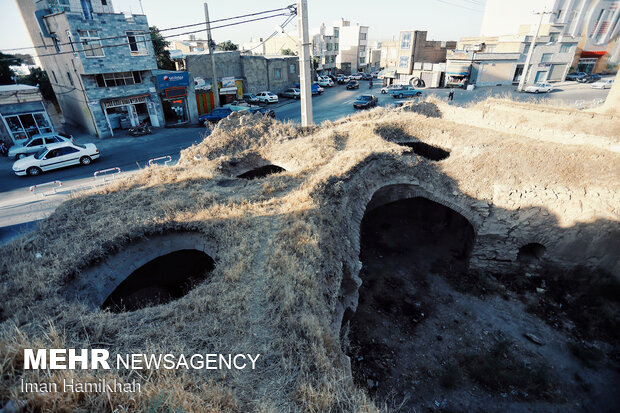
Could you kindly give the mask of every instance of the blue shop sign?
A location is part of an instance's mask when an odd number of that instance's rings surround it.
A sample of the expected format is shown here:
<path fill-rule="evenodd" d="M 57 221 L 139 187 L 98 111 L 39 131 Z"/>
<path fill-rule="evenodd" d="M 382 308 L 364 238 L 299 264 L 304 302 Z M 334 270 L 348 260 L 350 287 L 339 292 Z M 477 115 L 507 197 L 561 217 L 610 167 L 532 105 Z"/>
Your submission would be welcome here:
<path fill-rule="evenodd" d="M 162 90 L 172 87 L 189 87 L 189 76 L 188 72 L 173 72 L 165 74 L 160 74 L 156 75 L 158 88 Z"/>

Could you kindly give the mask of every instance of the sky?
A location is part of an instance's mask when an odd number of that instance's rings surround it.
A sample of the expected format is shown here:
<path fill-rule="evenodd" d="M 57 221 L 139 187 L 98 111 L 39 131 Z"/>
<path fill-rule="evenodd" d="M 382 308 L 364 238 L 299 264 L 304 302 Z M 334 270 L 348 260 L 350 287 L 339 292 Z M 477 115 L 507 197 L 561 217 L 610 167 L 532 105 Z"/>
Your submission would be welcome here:
<path fill-rule="evenodd" d="M 369 40 L 390 40 L 397 38 L 400 30 L 428 30 L 428 40 L 456 40 L 464 36 L 474 36 L 479 34 L 482 20 L 485 0 L 308 0 L 309 28 L 318 28 L 323 21 L 328 25 L 341 18 L 363 25 L 369 26 Z M 150 25 L 154 25 L 162 29 L 204 21 L 204 0 L 142 0 L 142 7 Z M 16 0 L 0 0 L 0 50 L 32 45 L 27 31 L 16 4 Z M 213 20 L 283 7 L 296 2 L 295 0 L 208 0 L 210 18 Z M 249 42 L 250 38 L 268 37 L 287 17 L 281 16 L 266 20 L 213 30 L 213 38 L 217 43 L 228 40 L 238 44 Z M 131 12 L 141 14 L 140 0 L 112 0 L 116 12 Z M 285 29 L 290 32 L 297 33 L 297 23 L 295 19 Z M 195 27 L 176 31 L 167 31 L 163 34 L 169 35 L 197 29 Z M 14 53 L 32 53 L 31 49 Z M 197 38 L 205 37 L 203 33 L 197 33 Z"/>

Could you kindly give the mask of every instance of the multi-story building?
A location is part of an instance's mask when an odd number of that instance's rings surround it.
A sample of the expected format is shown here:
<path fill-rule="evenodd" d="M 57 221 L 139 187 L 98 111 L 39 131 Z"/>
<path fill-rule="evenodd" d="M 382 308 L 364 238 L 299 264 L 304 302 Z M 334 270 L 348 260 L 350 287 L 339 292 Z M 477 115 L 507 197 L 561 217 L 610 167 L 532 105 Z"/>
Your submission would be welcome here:
<path fill-rule="evenodd" d="M 327 27 L 323 23 L 318 30 L 312 34 L 312 53 L 313 57 L 318 58 L 318 66 L 316 70 L 327 73 L 335 73 L 338 68 L 336 62 L 336 60 L 339 54 L 339 28 L 333 26 Z"/>
<path fill-rule="evenodd" d="M 314 30 L 312 34 L 312 48 L 313 56 L 319 59 L 319 63 L 318 70 L 323 72 L 330 73 L 338 72 L 348 74 L 355 72 L 368 70 L 370 61 L 368 44 L 368 26 L 358 25 L 360 24 L 352 25 L 350 21 L 342 19 L 335 22 L 329 27 L 324 24 L 318 29 Z"/>
<path fill-rule="evenodd" d="M 416 78 L 423 80 L 426 86 L 437 86 L 441 83 L 441 79 L 448 49 L 453 49 L 457 46 L 455 41 L 427 41 L 427 32 L 411 30 L 400 32 L 399 41 L 382 42 L 381 49 L 381 66 L 385 68 L 380 76 L 384 79 L 388 79 L 387 83 L 399 83 L 406 84 Z"/>
<path fill-rule="evenodd" d="M 558 35 L 571 36 L 580 38 L 572 65 L 577 70 L 589 73 L 598 73 L 604 70 L 609 70 L 620 63 L 620 41 L 618 41 L 620 30 L 620 0 L 521 0 L 518 5 L 512 4 L 508 11 L 505 0 L 487 0 L 481 30 L 481 36 L 494 36 L 510 34 L 521 32 L 520 26 L 536 27 L 541 17 L 533 12 L 548 12 L 542 16 L 542 26 L 552 27 Z"/>
<path fill-rule="evenodd" d="M 463 85 L 467 83 L 480 86 L 507 85 L 518 83 L 523 75 L 525 62 L 533 37 L 532 31 L 535 27 L 526 27 L 522 26 L 520 34 L 512 35 L 481 37 L 466 37 L 459 40 L 456 50 L 449 51 L 447 57 L 446 80 L 447 84 L 454 84 Z M 542 26 L 533 52 L 525 82 L 529 84 L 537 82 L 554 81 L 563 81 L 570 68 L 580 38 L 561 34 L 551 25 Z"/>
<path fill-rule="evenodd" d="M 146 15 L 115 13 L 111 0 L 25 0 L 17 2 L 42 66 L 47 72 L 66 121 L 82 127 L 88 132 L 99 137 L 112 136 L 116 128 L 134 126 L 147 118 L 153 126 L 162 126 L 166 121 L 152 72 L 157 68 Z"/>
<path fill-rule="evenodd" d="M 266 39 L 262 38 L 255 39 L 251 38 L 249 42 L 243 44 L 240 49 L 240 52 L 255 55 L 275 55 L 282 54 L 283 51 L 288 50 L 295 53 L 298 52 L 297 34 L 278 33 L 274 36 Z"/>

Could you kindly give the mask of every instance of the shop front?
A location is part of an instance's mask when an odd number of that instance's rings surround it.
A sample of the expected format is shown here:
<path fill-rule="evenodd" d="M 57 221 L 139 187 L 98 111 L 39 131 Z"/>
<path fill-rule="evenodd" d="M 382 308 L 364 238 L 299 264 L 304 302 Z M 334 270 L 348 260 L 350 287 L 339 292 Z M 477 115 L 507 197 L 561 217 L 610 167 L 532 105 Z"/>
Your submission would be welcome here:
<path fill-rule="evenodd" d="M 6 133 L 13 143 L 22 143 L 26 141 L 34 135 L 53 132 L 53 126 L 42 102 L 29 102 L 6 105 L 0 105 L 0 117 Z"/>
<path fill-rule="evenodd" d="M 164 114 L 165 124 L 167 127 L 184 125 L 190 123 L 190 115 L 187 97 L 189 84 L 189 72 L 169 72 L 156 75 L 159 94 L 162 102 L 162 106 Z"/>
<path fill-rule="evenodd" d="M 236 79 L 233 77 L 223 77 L 220 83 L 221 87 L 219 89 L 220 105 L 224 105 L 232 102 L 236 100 L 241 99 L 243 94 L 243 90 L 242 86 L 243 82 L 241 79 Z"/>
<path fill-rule="evenodd" d="M 149 95 L 145 94 L 131 97 L 102 100 L 101 103 L 103 111 L 105 115 L 108 126 L 113 137 L 115 131 L 126 129 L 136 126 L 148 120 L 151 125 L 155 126 L 159 126 L 159 122 L 157 118 L 157 113 Z"/>

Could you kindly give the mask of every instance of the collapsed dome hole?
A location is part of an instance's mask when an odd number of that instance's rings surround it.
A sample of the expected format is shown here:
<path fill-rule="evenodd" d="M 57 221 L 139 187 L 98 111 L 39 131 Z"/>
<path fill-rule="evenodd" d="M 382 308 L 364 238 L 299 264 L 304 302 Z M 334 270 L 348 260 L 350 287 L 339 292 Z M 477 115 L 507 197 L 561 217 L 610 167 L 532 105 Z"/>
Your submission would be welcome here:
<path fill-rule="evenodd" d="M 182 297 L 200 282 L 204 281 L 215 266 L 214 260 L 203 251 L 187 249 L 169 253 L 156 258 L 137 269 L 124 280 L 117 287 L 107 298 L 100 308 L 116 313 L 138 310 L 145 307 L 164 304 Z"/>
<path fill-rule="evenodd" d="M 450 152 L 438 147 L 421 142 L 399 142 L 398 145 L 406 147 L 411 148 L 411 151 L 420 156 L 433 161 L 440 161 L 445 159 L 450 156 Z"/>
<path fill-rule="evenodd" d="M 272 174 L 280 173 L 286 171 L 285 169 L 279 166 L 275 165 L 266 165 L 261 167 L 253 169 L 237 176 L 239 178 L 251 180 L 253 179 L 265 177 Z"/>
<path fill-rule="evenodd" d="M 423 323 L 433 314 L 436 304 L 430 296 L 433 283 L 443 283 L 437 279 L 439 275 L 466 270 L 475 239 L 475 228 L 464 216 L 450 208 L 426 198 L 416 197 L 393 201 L 389 186 L 376 192 L 369 204 L 362 220 L 360 231 L 360 259 L 362 266 L 359 275 L 362 281 L 359 291 L 358 305 L 354 314 L 344 314 L 342 326 L 341 336 L 347 336 L 343 340 L 345 353 L 350 357 L 354 381 L 359 385 L 366 388 L 377 401 L 384 402 L 407 397 L 411 392 L 411 383 L 402 379 L 419 369 L 417 356 L 417 327 Z M 402 407 L 403 411 L 412 411 L 415 406 L 410 398 Z"/>
<path fill-rule="evenodd" d="M 543 257 L 546 251 L 546 247 L 539 243 L 528 243 L 520 248 L 517 255 L 517 262 L 530 263 L 540 261 Z"/>

